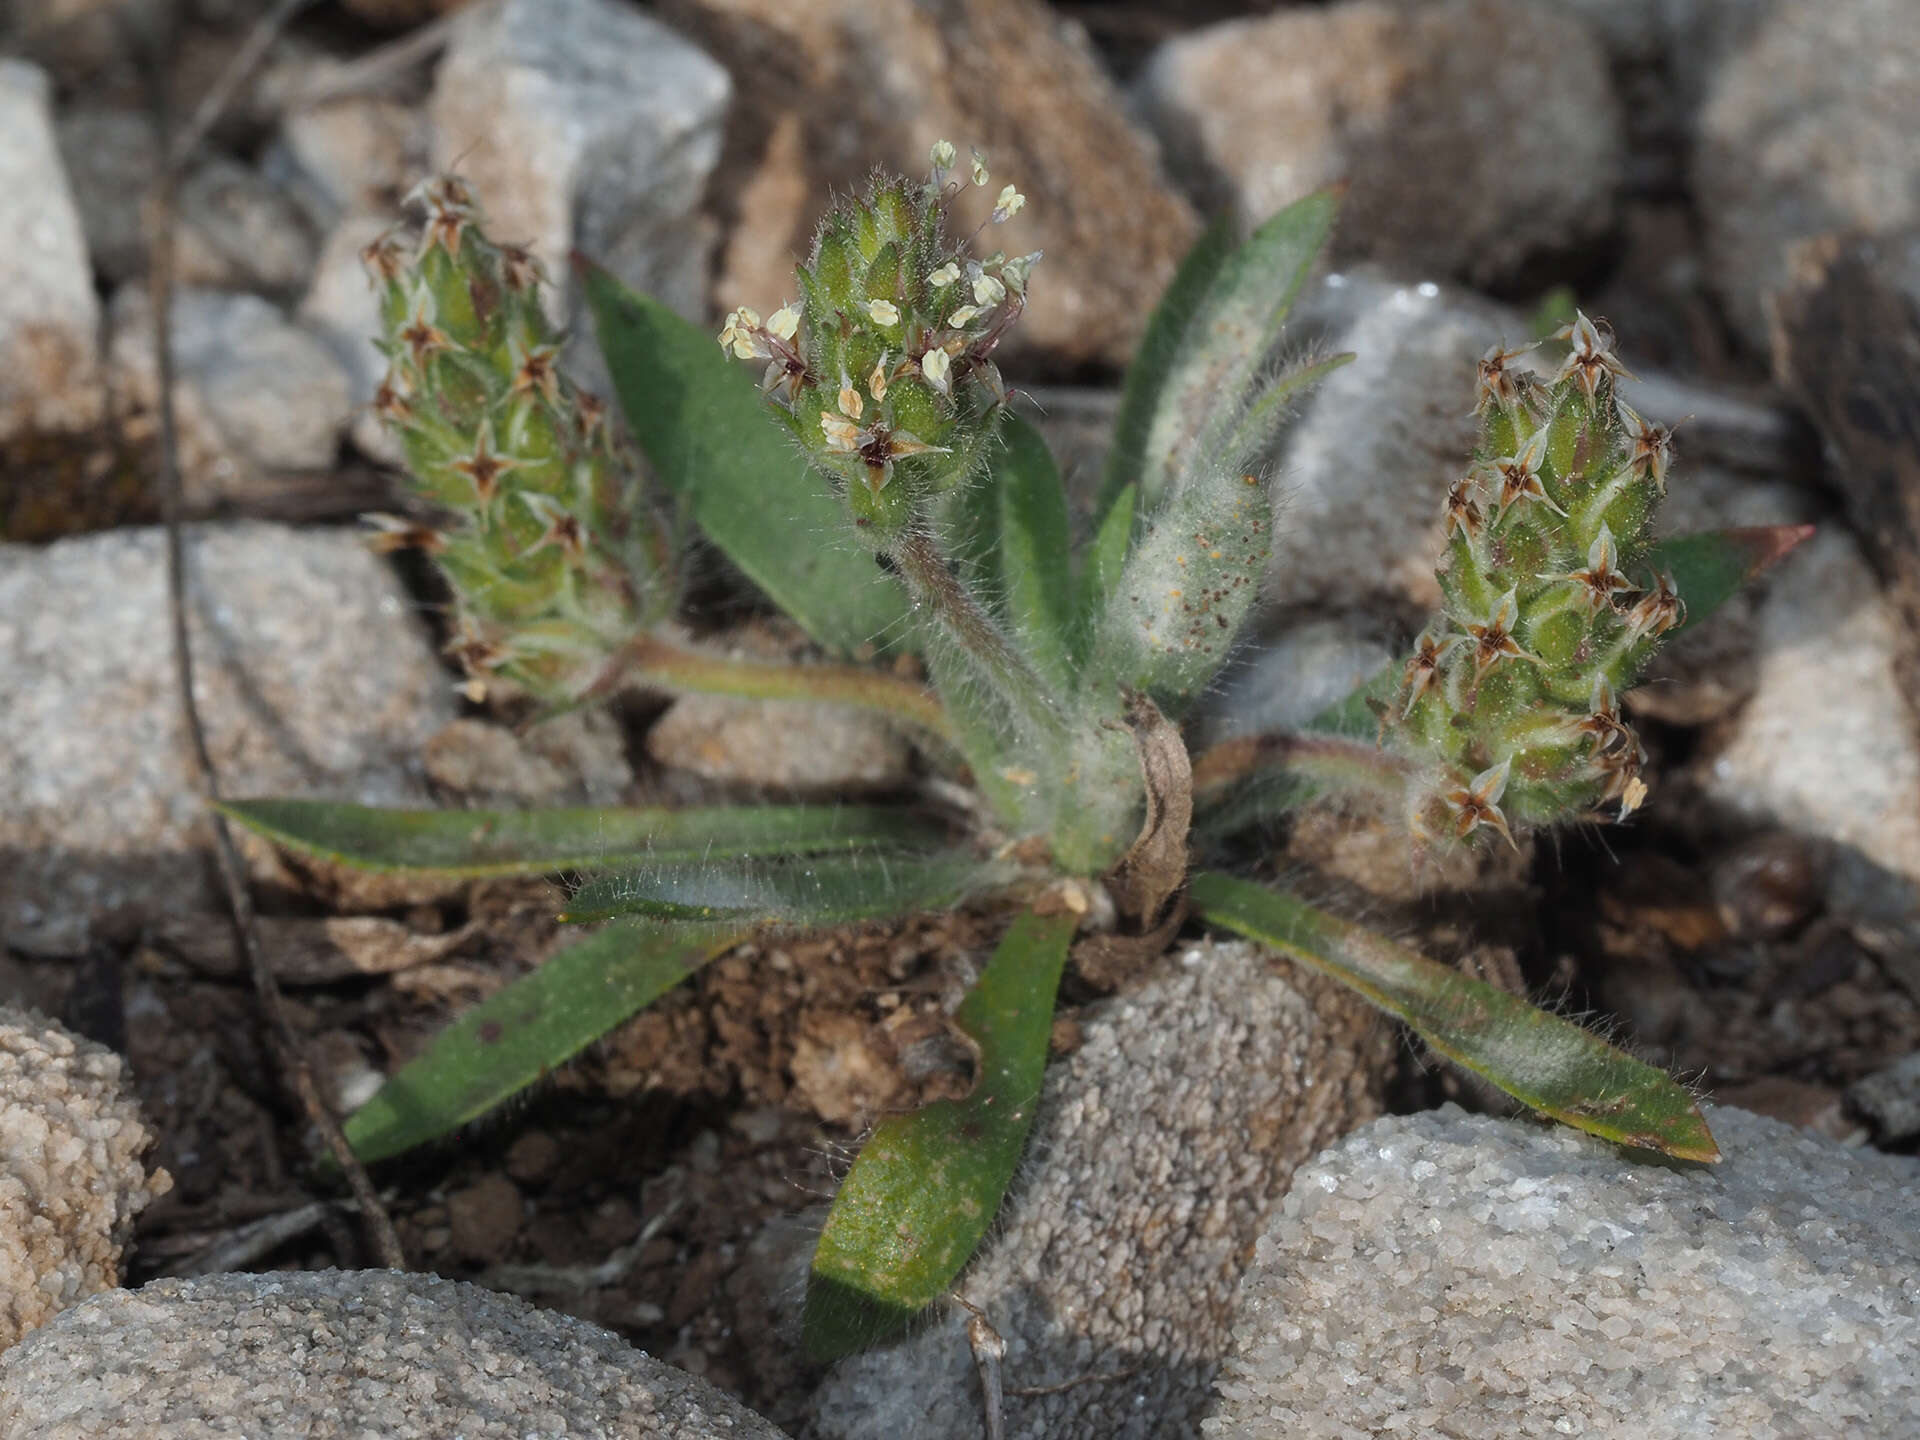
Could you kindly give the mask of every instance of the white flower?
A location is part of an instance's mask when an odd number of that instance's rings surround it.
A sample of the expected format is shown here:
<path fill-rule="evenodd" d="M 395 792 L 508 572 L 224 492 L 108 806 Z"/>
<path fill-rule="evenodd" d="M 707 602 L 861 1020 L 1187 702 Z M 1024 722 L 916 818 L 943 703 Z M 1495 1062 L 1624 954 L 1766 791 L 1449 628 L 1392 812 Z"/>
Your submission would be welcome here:
<path fill-rule="evenodd" d="M 1004 299 L 1006 294 L 1005 284 L 998 278 L 983 273 L 974 277 L 972 284 L 972 293 L 977 304 L 984 307 L 995 305 Z"/>
<path fill-rule="evenodd" d="M 948 325 L 953 328 L 963 327 L 973 320 L 980 312 L 976 306 L 962 306 L 955 310 L 948 318 Z"/>
<path fill-rule="evenodd" d="M 1023 208 L 1026 202 L 1025 198 L 1011 183 L 1003 188 L 998 197 L 991 217 L 994 223 L 1001 223 L 1013 217 Z"/>
<path fill-rule="evenodd" d="M 738 358 L 747 359 L 755 357 L 757 344 L 761 343 L 753 333 L 761 325 L 761 318 L 757 312 L 748 307 L 742 306 L 730 313 L 718 338 L 722 349 L 730 349 Z"/>
<path fill-rule="evenodd" d="M 790 341 L 797 332 L 800 318 L 799 308 L 790 303 L 773 313 L 767 323 L 767 330 L 782 341 Z"/>
<path fill-rule="evenodd" d="M 888 386 L 886 367 L 887 356 L 884 352 L 876 362 L 868 378 L 868 390 L 876 402 L 884 400 Z"/>
<path fill-rule="evenodd" d="M 951 141 L 943 139 L 935 142 L 930 151 L 930 162 L 937 184 L 952 169 L 957 159 L 956 148 Z"/>
<path fill-rule="evenodd" d="M 951 363 L 948 353 L 942 348 L 934 348 L 925 354 L 920 363 L 922 372 L 926 380 L 935 390 L 944 395 L 950 393 L 951 379 L 950 371 Z"/>
<path fill-rule="evenodd" d="M 822 431 L 829 448 L 837 451 L 850 452 L 858 449 L 861 442 L 861 429 L 854 422 L 824 409 L 820 415 Z"/>
<path fill-rule="evenodd" d="M 955 262 L 950 261 L 936 269 L 928 276 L 928 282 L 934 289 L 944 289 L 956 283 L 960 275 L 959 267 Z"/>
<path fill-rule="evenodd" d="M 1015 257 L 1004 262 L 1000 269 L 1001 278 L 1010 290 L 1016 294 L 1024 294 L 1032 266 L 1043 257 L 1043 252 L 1036 251 L 1026 255 Z"/>
<path fill-rule="evenodd" d="M 838 396 L 838 403 L 841 414 L 849 420 L 858 421 L 863 415 L 864 401 L 850 379 L 843 374 Z"/>
<path fill-rule="evenodd" d="M 864 307 L 870 318 L 878 325 L 890 327 L 898 324 L 900 319 L 899 311 L 893 302 L 883 299 L 873 299 L 865 302 Z"/>
<path fill-rule="evenodd" d="M 989 183 L 990 174 L 984 157 L 977 148 L 972 150 L 971 155 L 970 175 L 973 184 L 977 187 L 984 187 Z"/>

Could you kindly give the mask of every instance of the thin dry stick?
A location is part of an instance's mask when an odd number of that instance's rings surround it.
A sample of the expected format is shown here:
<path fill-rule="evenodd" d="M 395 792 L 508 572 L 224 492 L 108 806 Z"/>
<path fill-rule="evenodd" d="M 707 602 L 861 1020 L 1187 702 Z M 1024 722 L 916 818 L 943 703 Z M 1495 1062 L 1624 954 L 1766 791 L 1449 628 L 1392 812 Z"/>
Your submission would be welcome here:
<path fill-rule="evenodd" d="M 234 924 L 236 942 L 251 974 L 273 1044 L 290 1084 L 345 1175 L 358 1204 L 375 1256 L 387 1269 L 407 1268 L 399 1238 L 366 1172 L 321 1093 L 302 1048 L 287 1019 L 281 992 L 265 958 L 243 863 L 224 817 L 210 808 L 220 797 L 218 780 L 194 694 L 194 665 L 187 622 L 183 499 L 173 398 L 173 363 L 170 336 L 176 191 L 179 164 L 160 167 L 149 244 L 149 283 L 159 397 L 161 497 L 167 541 L 169 615 L 179 699 L 193 757 L 196 784 L 208 802 L 219 869 Z M 171 111 L 164 65 L 155 62 L 148 67 L 154 83 L 154 108 L 163 154 L 188 156 L 168 145 Z M 283 4 L 255 30 L 272 32 L 297 5 Z M 218 118 L 201 106 L 206 129 Z M 248 46 L 263 55 L 267 45 Z"/>
<path fill-rule="evenodd" d="M 174 168 L 182 170 L 256 69 L 280 34 L 300 12 L 313 4 L 315 0 L 279 0 L 278 4 L 258 21 L 202 99 L 188 124 L 163 151 Z"/>
<path fill-rule="evenodd" d="M 372 91 L 432 57 L 446 46 L 461 15 L 456 10 L 351 60 L 338 63 L 288 97 L 284 107 L 287 112 L 298 111 Z"/>

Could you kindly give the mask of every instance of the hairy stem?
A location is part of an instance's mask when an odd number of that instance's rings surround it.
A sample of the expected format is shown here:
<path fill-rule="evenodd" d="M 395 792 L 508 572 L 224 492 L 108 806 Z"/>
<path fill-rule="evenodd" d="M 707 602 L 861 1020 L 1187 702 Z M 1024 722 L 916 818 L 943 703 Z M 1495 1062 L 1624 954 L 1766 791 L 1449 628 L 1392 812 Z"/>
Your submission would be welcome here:
<path fill-rule="evenodd" d="M 1361 790 L 1380 795 L 1394 795 L 1405 783 L 1409 769 L 1403 759 L 1370 743 L 1336 736 L 1287 732 L 1271 732 L 1227 740 L 1203 752 L 1193 763 L 1193 785 L 1197 796 L 1219 795 L 1261 773 L 1284 773 L 1329 789 Z"/>
<path fill-rule="evenodd" d="M 920 728 L 948 745 L 956 744 L 951 723 L 937 696 L 921 685 L 884 672 L 852 665 L 761 662 L 713 655 L 644 632 L 626 645 L 597 690 L 606 691 L 621 683 L 651 683 L 669 691 L 731 695 L 756 699 L 834 703 L 875 711 Z"/>
<path fill-rule="evenodd" d="M 951 572 L 931 536 L 911 531 L 889 552 L 916 598 L 927 605 L 955 643 L 977 662 L 1023 717 L 1036 722 L 1045 730 L 1057 729 L 1061 721 L 1047 694 L 1047 686 L 992 619 Z"/>

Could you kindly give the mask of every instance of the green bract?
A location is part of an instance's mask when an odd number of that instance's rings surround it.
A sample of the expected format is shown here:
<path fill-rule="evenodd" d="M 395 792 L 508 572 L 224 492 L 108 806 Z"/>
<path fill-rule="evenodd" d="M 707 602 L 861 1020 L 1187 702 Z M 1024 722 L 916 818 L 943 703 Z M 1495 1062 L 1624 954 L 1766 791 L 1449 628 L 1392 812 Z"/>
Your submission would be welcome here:
<path fill-rule="evenodd" d="M 1632 810 L 1643 790 L 1641 752 L 1616 703 L 1665 632 L 1702 617 L 1802 532 L 1728 532 L 1654 545 L 1649 527 L 1669 476 L 1669 438 L 1618 403 L 1611 338 L 1582 317 L 1552 377 L 1497 349 L 1480 366 L 1481 450 L 1444 502 L 1451 541 L 1440 574 L 1447 605 L 1409 659 L 1303 734 L 1253 736 L 1190 759 L 1178 724 L 1227 659 L 1269 568 L 1274 502 L 1265 460 L 1292 397 L 1346 357 L 1276 364 L 1284 320 L 1335 219 L 1332 194 L 1307 196 L 1239 242 L 1221 225 L 1195 247 L 1154 316 L 1126 389 L 1101 499 L 1077 524 L 1048 447 L 1010 402 L 993 355 L 1023 310 L 1039 256 L 975 255 L 948 230 L 955 152 L 941 144 L 927 182 L 881 176 L 825 219 L 787 305 L 729 315 L 719 342 L 591 266 L 582 277 L 629 427 L 679 512 L 840 662 L 757 665 L 706 652 L 671 629 L 678 558 L 591 401 L 561 373 L 529 256 L 485 240 L 475 200 L 451 177 L 421 188 L 425 233 L 370 250 L 394 367 L 378 407 L 404 439 L 417 488 L 449 523 L 386 529 L 431 551 L 458 599 L 461 661 L 565 705 L 623 684 L 863 706 L 907 727 L 936 769 L 974 794 L 943 822 L 908 805 L 434 814 L 286 801 L 236 802 L 227 813 L 286 846 L 354 866 L 451 874 L 585 873 L 563 918 L 601 927 L 458 1021 L 346 1123 L 362 1154 L 387 1156 L 457 1127 L 578 1051 L 712 956 L 764 928 L 866 922 L 989 896 L 1022 911 L 954 1020 L 980 1051 L 974 1094 L 883 1123 L 841 1188 L 821 1243 L 806 1316 L 810 1345 L 829 1356 L 883 1336 L 945 1293 L 990 1224 L 1030 1127 L 1055 990 L 1078 926 L 1104 914 L 1137 936 L 1178 919 L 1176 905 L 1340 979 L 1454 1059 L 1543 1113 L 1612 1139 L 1690 1159 L 1714 1159 L 1713 1141 L 1686 1090 L 1584 1031 L 1295 898 L 1222 873 L 1189 873 L 1192 851 L 1331 790 L 1403 817 L 1411 844 L 1484 842 L 1480 832 Z M 862 662 L 883 647 L 918 652 L 932 688 Z M 1004 186 L 996 221 L 1026 203 Z"/>

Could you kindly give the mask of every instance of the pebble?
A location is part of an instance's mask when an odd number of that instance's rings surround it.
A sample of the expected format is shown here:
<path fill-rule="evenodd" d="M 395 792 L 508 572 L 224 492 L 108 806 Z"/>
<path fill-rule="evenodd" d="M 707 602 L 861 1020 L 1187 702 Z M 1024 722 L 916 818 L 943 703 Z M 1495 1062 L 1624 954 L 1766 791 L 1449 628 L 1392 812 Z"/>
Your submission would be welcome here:
<path fill-rule="evenodd" d="M 155 917 L 203 908 L 213 893 L 205 824 L 181 730 L 167 617 L 164 536 L 158 529 L 126 529 L 34 547 L 0 545 L 0 854 L 0 935 L 25 949 L 70 955 L 117 906 Z M 421 744 L 452 715 L 453 690 L 410 600 L 390 570 L 352 532 L 299 531 L 261 522 L 190 528 L 188 616 L 197 666 L 197 694 L 225 794 L 237 796 L 286 795 L 398 804 L 425 799 L 414 765 Z"/>
<path fill-rule="evenodd" d="M 0 441 L 28 431 L 75 432 L 96 424 L 104 408 L 97 349 L 99 311 L 81 220 L 60 159 L 51 114 L 51 84 L 45 72 L 30 63 L 0 57 Z"/>
<path fill-rule="evenodd" d="M 616 0 L 506 0 L 503 4 L 473 7 L 460 15 L 436 75 L 428 111 L 433 128 L 432 163 L 439 170 L 455 170 L 471 181 L 495 236 L 530 245 L 554 282 L 549 299 L 563 323 L 568 314 L 569 254 L 576 247 L 628 282 L 689 316 L 704 317 L 712 230 L 699 209 L 719 151 L 732 85 L 722 67 L 650 15 Z"/>
<path fill-rule="evenodd" d="M 833 192 L 854 191 L 877 163 L 916 178 L 927 173 L 929 148 L 944 137 L 956 145 L 963 162 L 976 147 L 990 165 L 991 183 L 956 196 L 952 231 L 964 236 L 985 222 L 1002 186 L 1011 182 L 1029 201 L 1021 215 L 980 235 L 978 251 L 1044 252 L 1027 310 L 999 353 L 1030 369 L 1066 374 L 1095 365 L 1117 370 L 1130 358 L 1156 301 L 1200 227 L 1192 208 L 1168 180 L 1152 137 L 1139 128 L 1082 29 L 1039 0 L 971 0 L 966 4 L 925 5 L 913 0 L 826 0 L 800 7 L 783 0 L 668 0 L 660 9 L 729 66 L 738 98 L 718 186 L 731 220 L 719 262 L 714 298 L 722 310 L 745 303 L 764 313 L 794 293 L 793 269 Z"/>
<path fill-rule="evenodd" d="M 355 401 L 350 373 L 323 341 L 287 318 L 276 305 L 258 295 L 181 288 L 173 297 L 175 397 L 183 481 L 189 503 L 202 508 L 224 499 L 248 498 L 270 487 L 273 473 L 331 470 Z M 144 286 L 131 283 L 116 293 L 110 306 L 110 356 L 118 392 L 131 411 L 151 415 L 159 400 L 151 308 Z"/>
<path fill-rule="evenodd" d="M 147 1171 L 142 1158 L 154 1140 L 133 1097 L 121 1090 L 126 1068 L 118 1054 L 33 1013 L 0 1004 L 0 1352 L 87 1296 L 115 1287 L 138 1214 L 173 1186 L 166 1170 Z"/>
<path fill-rule="evenodd" d="M 1461 278 L 1482 287 L 1512 281 L 1542 257 L 1565 252 L 1603 235 L 1612 222 L 1624 151 L 1620 112 L 1601 45 L 1577 20 L 1529 0 L 1439 0 L 1421 6 L 1349 0 L 1329 7 L 1287 7 L 1261 17 L 1223 21 L 1172 39 L 1151 59 L 1140 86 L 1141 102 L 1184 176 L 1210 178 L 1203 198 L 1230 202 L 1255 222 L 1312 191 L 1341 181 L 1349 185 L 1335 239 L 1336 259 L 1370 259 L 1417 271 L 1424 278 Z"/>
<path fill-rule="evenodd" d="M 1920 223 L 1920 152 L 1912 142 L 1920 127 L 1920 29 L 1911 0 L 1777 0 L 1743 46 L 1719 67 L 1701 111 L 1693 172 L 1697 210 L 1703 222 L 1708 271 L 1741 338 L 1760 355 L 1768 352 L 1768 302 L 1789 284 L 1794 246 L 1831 230 L 1856 230 L 1878 236 Z"/>
<path fill-rule="evenodd" d="M 213 1434 L 299 1435 L 312 1440 L 440 1440 L 522 1440 L 535 1435 L 639 1435 L 667 1440 L 785 1440 L 781 1431 L 699 1379 L 635 1350 L 610 1331 L 501 1294 L 427 1274 L 331 1271 L 224 1274 L 195 1279 L 167 1279 L 94 1297 L 0 1358 L 0 1440 L 117 1434 L 176 1440 Z"/>
<path fill-rule="evenodd" d="M 1232 1353 L 1223 1369 L 1205 1440 L 1309 1440 L 1366 1434 L 1625 1435 L 1654 1440 L 1711 1435 L 1838 1436 L 1894 1440 L 1920 1428 L 1920 1371 L 1913 1366 L 1920 1308 L 1912 1277 L 1920 1252 L 1912 1205 L 1920 1162 L 1836 1144 L 1727 1106 L 1708 1112 L 1724 1158 L 1717 1166 L 1636 1162 L 1611 1145 L 1559 1127 L 1473 1115 L 1447 1105 L 1437 1112 L 1379 1120 L 1304 1166 L 1259 1244 L 1239 1297 Z"/>

